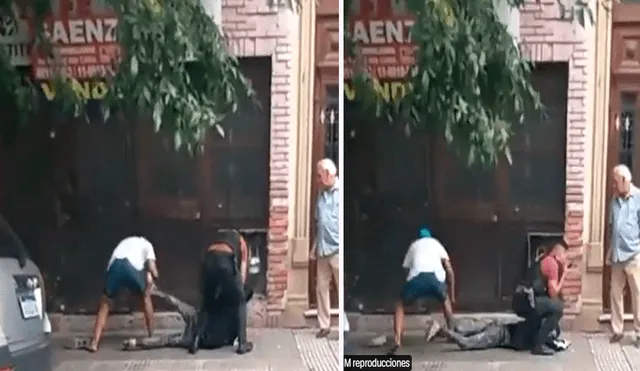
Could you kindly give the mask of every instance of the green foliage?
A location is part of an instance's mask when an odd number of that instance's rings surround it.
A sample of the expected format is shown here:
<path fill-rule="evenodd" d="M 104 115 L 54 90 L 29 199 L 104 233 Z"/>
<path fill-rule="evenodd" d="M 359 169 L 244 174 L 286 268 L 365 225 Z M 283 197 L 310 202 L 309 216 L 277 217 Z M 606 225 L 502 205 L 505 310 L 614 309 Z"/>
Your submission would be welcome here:
<path fill-rule="evenodd" d="M 531 63 L 523 59 L 511 35 L 497 17 L 492 0 L 406 0 L 407 8 L 417 17 L 411 32 L 412 39 L 417 48 L 415 53 L 416 63 L 407 79 L 411 87 L 407 95 L 393 102 L 387 102 L 374 90 L 372 78 L 360 69 L 356 71 L 352 82 L 358 98 L 367 110 L 374 110 L 380 116 L 388 115 L 389 121 L 398 116 L 408 119 L 409 123 L 430 130 L 438 135 L 443 135 L 453 150 L 467 159 L 468 164 L 494 164 L 504 155 L 510 161 L 508 142 L 512 132 L 511 127 L 522 123 L 526 114 L 542 108 L 539 97 L 530 82 Z M 575 20 L 584 24 L 585 18 L 594 19 L 585 1 L 577 0 L 573 9 L 561 8 L 563 17 L 569 21 Z M 357 48 L 349 34 L 345 33 L 346 52 L 357 61 Z M 345 30 L 349 29 L 348 11 L 351 7 L 351 0 L 346 0 L 345 5 Z M 511 0 L 512 6 L 521 6 L 525 0 Z"/>
<path fill-rule="evenodd" d="M 110 89 L 102 105 L 104 121 L 109 118 L 111 110 L 136 115 L 152 115 L 156 131 L 162 129 L 174 134 L 175 149 L 185 148 L 194 152 L 203 141 L 207 131 L 214 127 L 222 136 L 224 132 L 220 124 L 224 117 L 237 109 L 237 104 L 254 95 L 249 83 L 240 72 L 237 59 L 227 52 L 225 38 L 198 0 L 106 0 L 110 7 L 116 12 L 118 19 L 117 35 L 122 51 L 115 75 L 94 77 L 107 80 Z M 9 65 L 4 48 L 0 48 L 0 94 L 7 94 L 25 117 L 36 108 L 38 92 L 34 86 L 23 87 L 16 69 Z M 78 96 L 73 90 L 70 81 L 59 74 L 52 82 L 56 94 L 53 104 L 58 105 L 63 112 L 77 116 L 86 114 L 86 100 Z M 42 25 L 44 17 L 50 12 L 50 0 L 35 0 L 30 7 L 36 25 Z M 42 27 L 38 30 L 34 46 L 50 53 L 51 45 Z M 0 14 L 12 16 L 12 0 L 0 0 Z"/>

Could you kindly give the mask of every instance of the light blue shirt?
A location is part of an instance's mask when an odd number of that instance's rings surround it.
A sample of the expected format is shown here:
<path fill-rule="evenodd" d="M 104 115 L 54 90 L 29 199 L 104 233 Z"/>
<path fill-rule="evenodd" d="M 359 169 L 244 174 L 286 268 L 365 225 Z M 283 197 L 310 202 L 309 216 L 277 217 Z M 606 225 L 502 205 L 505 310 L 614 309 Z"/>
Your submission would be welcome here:
<path fill-rule="evenodd" d="M 337 176 L 333 187 L 321 191 L 318 198 L 316 212 L 317 229 L 316 246 L 316 253 L 318 257 L 326 257 L 334 255 L 339 252 L 339 229 L 340 221 L 339 217 L 340 193 L 340 189 Z"/>
<path fill-rule="evenodd" d="M 612 263 L 620 263 L 627 262 L 640 252 L 640 190 L 632 185 L 629 196 L 625 198 L 616 197 L 612 200 L 610 209 L 611 239 L 611 246 L 610 257 Z"/>

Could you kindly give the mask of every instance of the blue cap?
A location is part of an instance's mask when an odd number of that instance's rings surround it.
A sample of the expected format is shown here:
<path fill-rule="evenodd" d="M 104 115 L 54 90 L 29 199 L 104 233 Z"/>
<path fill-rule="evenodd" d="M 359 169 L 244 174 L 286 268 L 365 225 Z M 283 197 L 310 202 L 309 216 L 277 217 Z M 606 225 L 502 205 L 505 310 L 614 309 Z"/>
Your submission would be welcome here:
<path fill-rule="evenodd" d="M 432 237 L 430 230 L 426 227 L 422 227 L 419 232 L 420 239 L 421 238 L 428 238 Z"/>

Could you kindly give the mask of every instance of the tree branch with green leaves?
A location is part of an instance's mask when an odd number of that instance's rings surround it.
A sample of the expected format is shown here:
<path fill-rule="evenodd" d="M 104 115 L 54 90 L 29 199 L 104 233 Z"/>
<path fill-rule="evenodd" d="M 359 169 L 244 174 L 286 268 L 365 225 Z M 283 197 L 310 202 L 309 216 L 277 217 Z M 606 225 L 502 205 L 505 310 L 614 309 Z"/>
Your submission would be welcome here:
<path fill-rule="evenodd" d="M 237 59 L 228 52 L 226 40 L 222 32 L 205 10 L 199 0 L 105 0 L 118 19 L 117 38 L 121 48 L 120 59 L 114 61 L 114 74 L 94 77 L 108 81 L 109 90 L 102 103 L 102 119 L 106 121 L 112 111 L 151 116 L 156 131 L 163 129 L 173 134 L 176 149 L 183 148 L 194 151 L 203 143 L 206 133 L 213 128 L 223 135 L 222 120 L 237 109 L 239 103 L 253 97 L 253 91 L 240 70 Z M 23 79 L 15 67 L 11 65 L 6 48 L 0 46 L 0 96 L 11 102 L 24 122 L 30 121 L 29 115 L 38 109 L 40 90 L 31 83 Z M 86 115 L 87 99 L 75 93 L 70 80 L 64 74 L 63 69 L 59 69 L 50 81 L 56 94 L 52 103 L 57 105 L 67 114 Z M 42 25 L 51 11 L 51 0 L 34 0 L 28 7 L 31 20 L 37 27 L 33 47 L 55 59 L 55 48 Z M 13 0 L 0 0 L 0 16 L 16 17 Z"/>
<path fill-rule="evenodd" d="M 543 108 L 538 94 L 531 85 L 532 63 L 522 56 L 513 37 L 498 17 L 493 0 L 406 0 L 406 7 L 416 20 L 411 30 L 411 39 L 415 46 L 415 64 L 406 78 L 409 88 L 407 94 L 393 101 L 387 101 L 376 91 L 374 80 L 364 69 L 357 45 L 349 32 L 345 32 L 345 43 L 354 73 L 351 83 L 363 108 L 391 121 L 400 116 L 402 122 L 444 136 L 451 149 L 466 159 L 468 164 L 495 164 L 503 155 L 511 162 L 508 143 L 512 133 L 512 126 L 522 124 L 526 114 Z M 559 17 L 569 22 L 576 21 L 584 25 L 585 19 L 594 20 L 587 3 L 577 0 L 572 8 L 561 7 Z M 349 31 L 351 0 L 345 0 L 345 30 Z M 511 6 L 522 7 L 525 0 L 509 0 Z"/>

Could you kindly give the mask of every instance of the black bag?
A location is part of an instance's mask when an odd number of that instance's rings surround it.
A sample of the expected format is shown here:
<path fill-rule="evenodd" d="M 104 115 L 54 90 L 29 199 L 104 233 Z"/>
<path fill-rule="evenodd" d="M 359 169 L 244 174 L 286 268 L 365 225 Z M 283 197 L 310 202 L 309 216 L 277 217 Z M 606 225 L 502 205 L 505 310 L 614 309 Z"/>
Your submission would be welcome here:
<path fill-rule="evenodd" d="M 535 298 L 539 296 L 547 296 L 546 283 L 541 271 L 540 264 L 540 260 L 538 260 L 528 268 L 523 281 L 517 285 L 512 300 L 512 309 L 519 317 L 525 317 L 533 311 L 535 310 Z"/>

